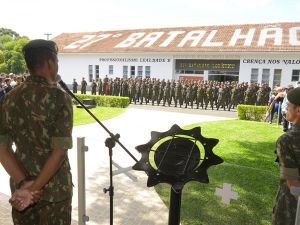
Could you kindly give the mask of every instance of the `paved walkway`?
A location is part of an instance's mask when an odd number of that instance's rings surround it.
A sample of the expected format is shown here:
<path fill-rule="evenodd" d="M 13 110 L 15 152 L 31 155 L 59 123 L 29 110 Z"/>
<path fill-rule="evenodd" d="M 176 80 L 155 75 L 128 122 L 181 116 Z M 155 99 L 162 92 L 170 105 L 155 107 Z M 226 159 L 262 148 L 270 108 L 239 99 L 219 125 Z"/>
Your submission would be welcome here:
<path fill-rule="evenodd" d="M 74 185 L 75 183 L 73 202 L 72 224 L 77 224 L 78 218 L 77 177 L 77 164 L 76 141 L 77 137 L 86 137 L 85 142 L 89 149 L 86 155 L 86 198 L 87 214 L 90 219 L 87 225 L 105 225 L 109 224 L 109 198 L 108 194 L 104 194 L 102 189 L 109 186 L 108 151 L 104 144 L 104 142 L 108 135 L 98 124 L 94 123 L 89 125 L 77 126 L 73 130 L 74 145 L 73 149 L 69 151 L 69 155 L 73 176 Z M 123 114 L 110 120 L 104 121 L 104 125 L 114 133 L 119 133 L 121 136 L 120 140 L 127 149 L 139 160 L 140 154 L 135 150 L 135 146 L 146 143 L 150 140 L 150 131 L 167 131 L 174 123 L 180 126 L 205 121 L 211 121 L 222 120 L 235 117 L 235 113 L 231 112 L 223 112 L 219 111 L 219 114 L 213 111 L 190 109 L 184 109 L 176 113 L 177 108 L 131 105 Z M 114 225 L 163 225 L 167 224 L 168 218 L 168 209 L 153 188 L 146 187 L 147 177 L 144 172 L 136 171 L 130 171 L 131 174 L 137 178 L 137 181 L 124 174 L 120 174 L 114 177 L 115 196 L 114 197 Z M 1 182 L 0 191 L 0 224 L 11 225 L 9 199 L 10 193 L 8 185 L 8 177 L 2 167 L 0 169 Z M 132 166 L 135 162 L 119 146 L 115 146 L 113 154 L 113 160 L 119 165 L 123 167 Z M 205 115 L 205 114 L 212 114 L 215 116 Z"/>

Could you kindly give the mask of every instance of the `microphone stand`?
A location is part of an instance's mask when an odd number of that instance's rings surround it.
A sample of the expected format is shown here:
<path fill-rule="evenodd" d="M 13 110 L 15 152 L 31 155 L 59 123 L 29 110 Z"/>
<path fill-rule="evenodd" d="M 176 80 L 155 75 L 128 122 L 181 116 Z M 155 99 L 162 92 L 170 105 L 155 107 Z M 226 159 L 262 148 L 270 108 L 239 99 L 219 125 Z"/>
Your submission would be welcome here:
<path fill-rule="evenodd" d="M 135 162 L 139 162 L 119 140 L 120 136 L 119 134 L 114 135 L 114 134 L 109 131 L 109 130 L 85 105 L 71 92 L 67 86 L 61 79 L 59 75 L 57 75 L 57 78 L 58 82 L 62 88 L 63 89 L 73 98 L 87 111 L 92 118 L 94 118 L 97 123 L 108 133 L 110 137 L 106 139 L 105 144 L 105 145 L 109 150 L 109 154 L 110 174 L 110 185 L 108 188 L 104 188 L 103 191 L 105 193 L 109 192 L 110 200 L 110 225 L 113 225 L 113 206 L 114 188 L 113 184 L 112 163 L 112 153 L 113 148 L 115 145 L 115 143 L 118 143 Z"/>

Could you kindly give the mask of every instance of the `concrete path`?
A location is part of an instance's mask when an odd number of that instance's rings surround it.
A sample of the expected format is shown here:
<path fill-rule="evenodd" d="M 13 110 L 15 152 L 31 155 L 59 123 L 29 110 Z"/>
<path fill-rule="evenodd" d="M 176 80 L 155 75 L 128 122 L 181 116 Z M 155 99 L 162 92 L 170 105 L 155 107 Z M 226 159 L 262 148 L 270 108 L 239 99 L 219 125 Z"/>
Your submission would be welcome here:
<path fill-rule="evenodd" d="M 86 185 L 87 215 L 91 220 L 86 224 L 93 225 L 109 225 L 109 195 L 103 193 L 103 188 L 108 188 L 109 184 L 109 164 L 108 151 L 104 144 L 104 142 L 108 135 L 97 123 L 86 125 L 73 127 L 74 148 L 68 152 L 71 164 L 74 184 L 73 211 L 72 215 L 73 219 L 72 224 L 77 224 L 78 218 L 77 177 L 77 158 L 76 145 L 77 137 L 85 137 L 85 144 L 90 148 L 86 155 Z M 187 108 L 185 113 L 173 112 L 171 108 L 160 109 L 153 107 L 148 107 L 130 106 L 123 114 L 110 120 L 104 121 L 104 125 L 114 134 L 119 133 L 121 136 L 120 140 L 125 147 L 139 160 L 141 155 L 135 150 L 135 146 L 146 143 L 150 140 L 150 131 L 157 131 L 162 132 L 167 130 L 174 124 L 181 126 L 206 121 L 224 120 L 234 117 L 235 113 L 231 112 L 226 112 L 225 117 L 202 115 L 200 109 L 197 114 L 191 108 L 191 113 Z M 153 188 L 146 187 L 147 177 L 144 172 L 136 171 L 129 171 L 133 177 L 128 177 L 125 173 L 114 176 L 114 185 L 115 189 L 114 204 L 114 225 L 165 225 L 168 221 L 168 209 Z M 10 207 L 8 203 L 8 199 L 10 195 L 8 184 L 8 177 L 2 167 L 0 169 L 1 182 L 0 189 L 0 224 L 11 225 L 10 212 Z M 113 161 L 122 167 L 134 166 L 135 162 L 121 147 L 115 146 L 113 154 Z"/>

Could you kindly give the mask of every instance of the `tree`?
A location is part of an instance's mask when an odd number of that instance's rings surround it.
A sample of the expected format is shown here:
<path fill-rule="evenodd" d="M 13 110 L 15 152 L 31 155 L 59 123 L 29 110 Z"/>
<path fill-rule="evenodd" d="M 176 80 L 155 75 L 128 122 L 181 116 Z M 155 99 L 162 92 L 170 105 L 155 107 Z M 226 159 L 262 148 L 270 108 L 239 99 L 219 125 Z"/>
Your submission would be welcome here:
<path fill-rule="evenodd" d="M 2 28 L 0 28 L 0 72 L 9 73 L 11 72 L 16 74 L 23 73 L 26 71 L 26 66 L 25 61 L 22 54 L 22 49 L 24 45 L 28 43 L 29 39 L 26 37 L 20 37 L 19 34 L 14 31 L 10 29 Z"/>
<path fill-rule="evenodd" d="M 12 37 L 13 39 L 16 38 L 20 37 L 20 35 L 16 32 L 10 29 L 6 28 L 0 28 L 0 36 L 4 35 L 8 35 Z"/>

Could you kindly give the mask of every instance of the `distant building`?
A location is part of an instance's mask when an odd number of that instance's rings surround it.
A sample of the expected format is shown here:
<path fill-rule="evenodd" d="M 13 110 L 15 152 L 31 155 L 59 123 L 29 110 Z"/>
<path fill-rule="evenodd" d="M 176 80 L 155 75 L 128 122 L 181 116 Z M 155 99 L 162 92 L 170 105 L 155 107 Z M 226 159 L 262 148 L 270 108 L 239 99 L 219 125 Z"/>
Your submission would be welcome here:
<path fill-rule="evenodd" d="M 300 22 L 291 22 L 289 23 L 254 24 L 215 26 L 189 27 L 130 30 L 107 31 L 88 33 L 64 33 L 52 39 L 59 45 L 60 73 L 67 83 L 71 84 L 73 77 L 80 81 L 83 76 L 89 81 L 96 80 L 107 75 L 112 78 L 117 77 L 152 77 L 168 79 L 188 79 L 211 80 L 268 83 L 271 87 L 277 84 L 285 86 L 291 83 L 297 83 L 300 79 Z"/>

